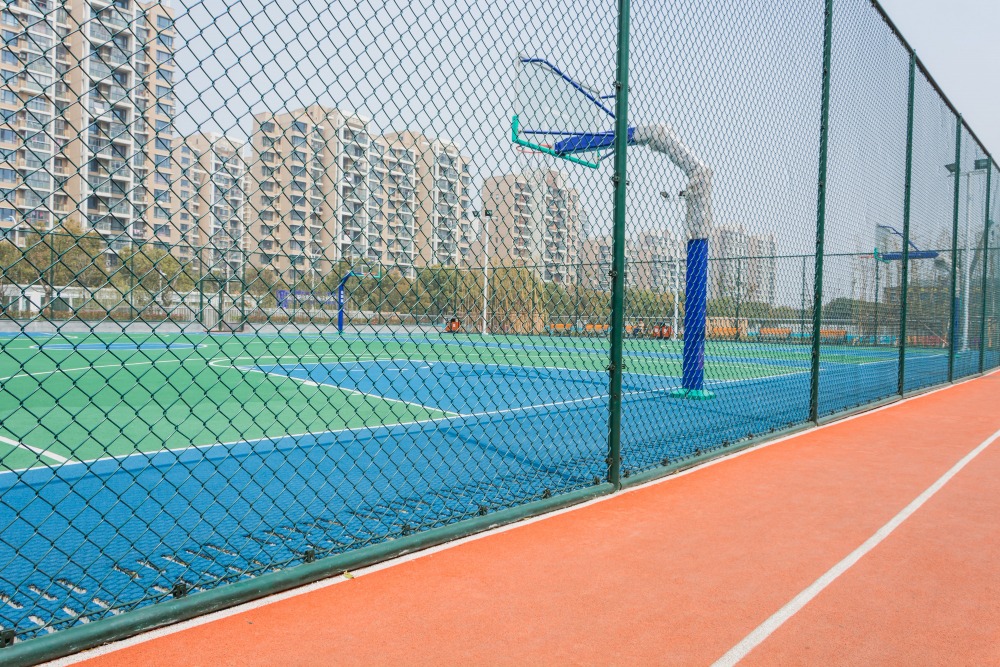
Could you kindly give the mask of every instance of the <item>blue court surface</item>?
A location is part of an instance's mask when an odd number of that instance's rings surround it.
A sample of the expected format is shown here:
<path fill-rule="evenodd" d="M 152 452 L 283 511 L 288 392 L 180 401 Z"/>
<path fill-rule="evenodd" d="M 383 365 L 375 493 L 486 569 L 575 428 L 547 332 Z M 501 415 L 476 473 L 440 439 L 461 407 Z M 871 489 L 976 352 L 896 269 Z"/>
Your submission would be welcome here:
<path fill-rule="evenodd" d="M 606 356 L 606 350 L 568 344 L 557 351 L 576 350 L 576 361 L 565 366 L 490 363 L 401 355 L 378 359 L 233 365 L 239 372 L 298 382 L 304 387 L 334 387 L 349 394 L 433 412 L 435 417 L 141 453 L 0 473 L 0 526 L 5 526 L 0 551 L 0 624 L 28 637 L 34 628 L 121 612 L 120 600 L 138 606 L 171 596 L 180 584 L 192 592 L 318 556 L 348 550 L 604 481 L 607 477 L 608 373 L 577 362 L 591 353 Z M 706 384 L 716 398 L 700 402 L 670 397 L 681 381 L 675 375 L 644 371 L 651 363 L 680 358 L 676 349 L 629 348 L 623 379 L 622 451 L 624 471 L 629 474 L 808 420 L 810 381 L 807 349 L 734 345 L 710 348 L 706 364 L 723 364 L 732 377 L 717 374 Z M 820 366 L 820 415 L 830 414 L 894 395 L 898 388 L 897 350 L 824 349 Z M 947 379 L 948 354 L 921 349 L 907 355 L 906 387 L 930 386 Z M 978 352 L 956 355 L 956 375 L 978 371 Z M 754 370 L 753 377 L 739 377 L 741 363 Z M 470 341 L 468 347 L 504 344 Z"/>

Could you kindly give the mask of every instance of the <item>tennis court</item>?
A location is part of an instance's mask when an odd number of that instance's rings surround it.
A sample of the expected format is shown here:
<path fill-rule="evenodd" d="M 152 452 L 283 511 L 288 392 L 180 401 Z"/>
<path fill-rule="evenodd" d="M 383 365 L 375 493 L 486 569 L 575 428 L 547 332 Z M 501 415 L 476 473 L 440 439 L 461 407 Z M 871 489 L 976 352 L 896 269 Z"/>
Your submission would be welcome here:
<path fill-rule="evenodd" d="M 7 339 L 3 385 L 9 407 L 3 415 L 0 524 L 8 526 L 0 552 L 5 581 L 26 582 L 17 588 L 0 581 L 0 624 L 10 627 L 57 626 L 85 616 L 113 613 L 185 591 L 205 588 L 322 555 L 332 554 L 601 482 L 607 477 L 608 385 L 606 340 L 600 339 L 375 332 L 351 335 L 24 334 Z M 630 339 L 624 352 L 622 450 L 625 475 L 806 421 L 808 415 L 809 347 L 710 341 L 706 353 L 706 379 L 715 399 L 694 402 L 670 396 L 681 384 L 681 342 Z M 896 349 L 829 347 L 822 354 L 820 412 L 825 414 L 894 394 L 898 375 Z M 942 350 L 909 351 L 907 382 L 928 385 L 946 378 L 948 357 Z"/>

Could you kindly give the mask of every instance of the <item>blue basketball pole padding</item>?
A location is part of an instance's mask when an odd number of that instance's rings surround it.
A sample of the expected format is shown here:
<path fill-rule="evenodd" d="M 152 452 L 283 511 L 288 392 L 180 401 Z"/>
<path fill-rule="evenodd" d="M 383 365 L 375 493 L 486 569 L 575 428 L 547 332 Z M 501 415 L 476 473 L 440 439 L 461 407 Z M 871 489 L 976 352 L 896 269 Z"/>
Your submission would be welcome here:
<path fill-rule="evenodd" d="M 708 239 L 689 239 L 687 246 L 687 260 L 685 298 L 683 357 L 682 366 L 682 388 L 673 392 L 673 396 L 695 399 L 709 399 L 714 397 L 714 393 L 704 388 L 704 350 L 705 346 L 708 284 Z"/>
<path fill-rule="evenodd" d="M 361 278 L 364 275 L 350 270 L 339 282 L 337 292 L 337 299 L 338 311 L 337 326 L 339 334 L 344 332 L 344 320 L 345 286 L 348 280 L 353 277 Z"/>
<path fill-rule="evenodd" d="M 338 314 L 337 327 L 339 333 L 343 333 L 344 327 L 344 300 L 345 284 L 347 277 L 346 277 L 339 283 L 337 292 Z"/>

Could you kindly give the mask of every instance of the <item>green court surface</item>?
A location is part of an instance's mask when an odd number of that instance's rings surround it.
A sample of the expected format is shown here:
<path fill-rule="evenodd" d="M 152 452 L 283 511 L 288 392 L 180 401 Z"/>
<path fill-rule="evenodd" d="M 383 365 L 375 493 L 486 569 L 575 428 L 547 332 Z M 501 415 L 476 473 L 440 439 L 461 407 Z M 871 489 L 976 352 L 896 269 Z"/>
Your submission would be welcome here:
<path fill-rule="evenodd" d="M 3 468 L 16 469 L 68 460 L 86 461 L 105 457 L 273 437 L 398 424 L 449 416 L 448 411 L 422 405 L 420 401 L 393 398 L 383 391 L 366 391 L 264 370 L 272 366 L 288 368 L 321 364 L 328 369 L 371 361 L 424 361 L 534 369 L 557 369 L 599 374 L 608 364 L 604 339 L 515 336 L 396 334 L 301 335 L 109 334 L 21 335 L 4 340 L 0 360 L 4 409 L 0 461 Z M 708 342 L 706 350 L 706 379 L 720 384 L 803 373 L 809 361 L 809 346 Z M 681 376 L 681 341 L 630 339 L 626 340 L 625 371 L 672 382 Z M 824 352 L 823 362 L 852 365 L 890 359 L 892 350 L 849 349 Z M 517 376 L 504 381 L 517 384 Z"/>

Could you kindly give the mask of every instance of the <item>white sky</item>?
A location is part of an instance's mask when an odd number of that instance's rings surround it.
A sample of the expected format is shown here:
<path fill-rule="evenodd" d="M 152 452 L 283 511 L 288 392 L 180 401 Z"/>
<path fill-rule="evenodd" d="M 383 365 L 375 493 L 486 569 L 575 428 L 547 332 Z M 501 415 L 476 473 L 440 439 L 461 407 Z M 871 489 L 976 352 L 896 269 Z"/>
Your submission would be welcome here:
<path fill-rule="evenodd" d="M 993 154 L 995 159 L 1000 159 L 1000 36 L 1000 0 L 882 0 L 882 4 L 949 98 L 963 114 L 966 121 Z"/>

